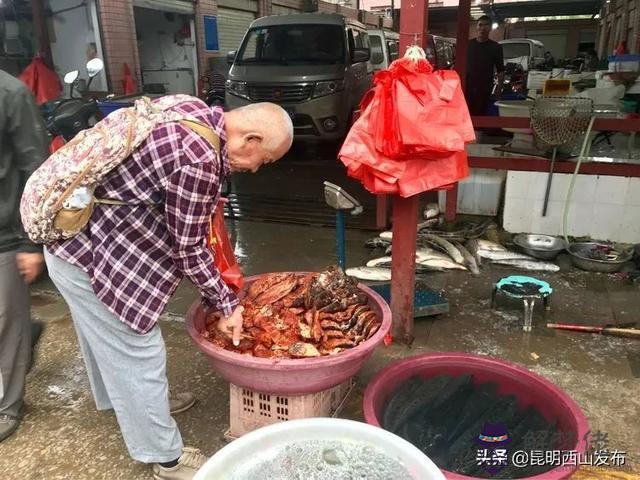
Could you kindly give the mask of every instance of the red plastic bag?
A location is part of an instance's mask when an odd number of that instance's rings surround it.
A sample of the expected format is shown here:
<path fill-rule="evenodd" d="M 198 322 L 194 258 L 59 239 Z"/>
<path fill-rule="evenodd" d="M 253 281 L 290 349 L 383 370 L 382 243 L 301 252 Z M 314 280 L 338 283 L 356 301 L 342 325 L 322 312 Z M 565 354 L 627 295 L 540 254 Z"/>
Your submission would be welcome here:
<path fill-rule="evenodd" d="M 475 140 L 475 135 L 457 72 L 441 70 L 435 73 L 427 60 L 414 61 L 403 58 L 392 63 L 389 69 L 376 74 L 374 95 L 366 97 L 363 103 L 373 109 L 374 113 L 369 124 L 369 132 L 375 137 L 375 148 L 387 157 L 400 158 L 435 151 L 440 152 L 463 151 L 466 143 Z"/>
<path fill-rule="evenodd" d="M 237 293 L 241 290 L 244 284 L 244 278 L 233 252 L 233 250 L 224 222 L 224 212 L 223 203 L 227 200 L 221 200 L 216 207 L 214 213 L 210 219 L 209 232 L 207 243 L 214 255 L 214 263 L 226 284 Z"/>
<path fill-rule="evenodd" d="M 465 144 L 475 139 L 473 128 L 457 74 L 453 72 L 434 72 L 426 60 L 399 59 L 389 69 L 376 74 L 376 87 L 366 95 L 361 103 L 362 114 L 352 127 L 345 140 L 338 156 L 345 166 L 350 177 L 358 179 L 367 190 L 375 194 L 397 194 L 407 197 L 426 191 L 447 188 L 469 175 Z"/>
<path fill-rule="evenodd" d="M 40 104 L 57 99 L 60 95 L 62 91 L 62 87 L 57 74 L 46 66 L 41 58 L 35 56 L 31 62 L 23 71 L 18 78 L 25 83 L 36 99 L 37 104 Z"/>
<path fill-rule="evenodd" d="M 129 95 L 137 92 L 137 88 L 136 82 L 131 74 L 130 69 L 127 63 L 124 63 L 123 68 L 123 78 L 122 82 L 125 95 Z"/>

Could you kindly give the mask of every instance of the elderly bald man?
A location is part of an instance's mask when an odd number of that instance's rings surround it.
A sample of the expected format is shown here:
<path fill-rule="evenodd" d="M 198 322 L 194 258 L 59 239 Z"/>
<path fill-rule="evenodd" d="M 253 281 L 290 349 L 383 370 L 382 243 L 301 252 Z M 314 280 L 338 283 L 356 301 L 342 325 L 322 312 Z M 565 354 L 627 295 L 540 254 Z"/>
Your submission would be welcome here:
<path fill-rule="evenodd" d="M 166 123 L 155 128 L 149 138 L 96 188 L 96 197 L 122 200 L 129 205 L 97 205 L 87 227 L 76 237 L 46 247 L 45 256 L 50 276 L 69 305 L 97 409 L 114 409 L 129 455 L 137 461 L 153 464 L 154 478 L 158 480 L 189 480 L 206 459 L 197 449 L 184 448 L 178 428 L 170 414 L 187 408 L 194 402 L 191 395 L 174 395 L 170 401 L 166 372 L 165 347 L 157 321 L 182 278 L 186 277 L 198 288 L 205 304 L 223 313 L 220 328 L 233 330 L 237 339 L 242 325 L 242 312 L 235 294 L 223 281 L 206 246 L 209 219 L 220 196 L 221 186 L 230 171 L 257 171 L 262 165 L 276 161 L 288 151 L 292 143 L 293 127 L 289 115 L 277 105 L 265 103 L 251 105 L 226 113 L 217 107 L 211 108 L 195 98 L 174 108 L 212 127 L 220 138 L 220 155 L 200 136 L 178 123 Z"/>

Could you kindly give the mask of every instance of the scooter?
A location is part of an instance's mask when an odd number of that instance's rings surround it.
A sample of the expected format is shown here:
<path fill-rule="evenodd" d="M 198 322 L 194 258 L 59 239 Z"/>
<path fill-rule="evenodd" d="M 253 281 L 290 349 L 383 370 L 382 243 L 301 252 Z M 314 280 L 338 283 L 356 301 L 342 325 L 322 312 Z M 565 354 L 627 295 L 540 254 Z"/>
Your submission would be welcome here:
<path fill-rule="evenodd" d="M 70 98 L 55 100 L 44 105 L 46 129 L 52 137 L 61 136 L 65 141 L 69 141 L 82 130 L 90 128 L 92 120 L 98 120 L 99 110 L 97 101 L 84 95 L 74 98 L 74 89 L 80 73 L 76 70 L 67 73 L 64 77 L 64 83 L 70 86 Z M 88 91 L 93 80 L 104 67 L 101 59 L 96 58 L 89 61 L 86 66 L 89 78 L 85 92 Z"/>
<path fill-rule="evenodd" d="M 209 106 L 216 106 L 225 107 L 225 93 L 224 89 L 214 89 L 210 83 L 208 77 L 202 76 L 200 79 L 202 87 L 201 92 L 201 97 L 205 102 Z"/>

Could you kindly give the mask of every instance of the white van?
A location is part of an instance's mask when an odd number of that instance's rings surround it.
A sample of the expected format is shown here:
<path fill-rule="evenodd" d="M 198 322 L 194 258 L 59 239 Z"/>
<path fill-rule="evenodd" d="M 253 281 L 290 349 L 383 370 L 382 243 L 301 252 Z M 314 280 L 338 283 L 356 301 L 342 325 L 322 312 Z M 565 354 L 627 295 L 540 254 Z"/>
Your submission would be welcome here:
<path fill-rule="evenodd" d="M 398 58 L 400 37 L 398 33 L 385 30 L 370 29 L 372 30 L 367 30 L 371 52 L 370 62 L 371 62 L 375 71 L 387 69 L 391 63 Z"/>
<path fill-rule="evenodd" d="M 228 62 L 232 64 L 226 85 L 226 105 L 231 109 L 258 102 L 274 102 L 283 107 L 290 115 L 293 121 L 295 137 L 299 140 L 343 140 L 358 112 L 361 99 L 372 86 L 373 68 L 370 62 L 370 48 L 365 25 L 336 14 L 314 13 L 296 14 L 267 16 L 254 21 L 246 33 L 238 51 L 228 52 Z"/>
<path fill-rule="evenodd" d="M 535 70 L 545 63 L 544 55 L 545 51 L 544 44 L 537 40 L 522 38 L 518 39 L 507 39 L 499 42 L 503 50 L 504 64 L 511 63 L 522 65 L 524 71 Z"/>

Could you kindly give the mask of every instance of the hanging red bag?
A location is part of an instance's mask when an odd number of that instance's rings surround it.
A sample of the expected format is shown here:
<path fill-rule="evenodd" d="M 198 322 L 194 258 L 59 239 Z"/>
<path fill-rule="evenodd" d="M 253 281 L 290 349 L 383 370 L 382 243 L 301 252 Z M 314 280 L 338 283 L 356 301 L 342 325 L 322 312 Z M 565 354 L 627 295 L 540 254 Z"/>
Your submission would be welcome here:
<path fill-rule="evenodd" d="M 237 293 L 241 290 L 244 284 L 244 279 L 238 263 L 234 255 L 233 250 L 226 228 L 224 221 L 224 211 L 223 204 L 226 203 L 226 199 L 221 199 L 210 219 L 209 232 L 207 243 L 214 256 L 214 264 L 220 273 L 222 278 L 229 287 Z"/>
<path fill-rule="evenodd" d="M 23 71 L 18 78 L 25 83 L 36 99 L 37 104 L 40 104 L 57 99 L 62 92 L 62 87 L 56 73 L 47 67 L 42 59 L 36 56 L 28 66 Z"/>

